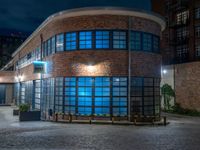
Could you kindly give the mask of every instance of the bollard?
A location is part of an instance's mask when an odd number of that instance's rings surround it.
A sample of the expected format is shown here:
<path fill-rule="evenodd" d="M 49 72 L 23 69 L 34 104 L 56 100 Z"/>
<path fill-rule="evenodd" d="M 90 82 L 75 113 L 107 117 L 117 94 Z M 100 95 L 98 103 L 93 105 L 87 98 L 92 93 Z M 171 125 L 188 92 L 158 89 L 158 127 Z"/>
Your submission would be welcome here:
<path fill-rule="evenodd" d="M 165 127 L 167 123 L 166 116 L 163 117 L 164 121 L 164 122 Z"/>
<path fill-rule="evenodd" d="M 69 122 L 72 123 L 72 116 L 73 115 L 69 114 Z"/>
<path fill-rule="evenodd" d="M 112 117 L 112 124 L 114 124 L 114 117 Z"/>

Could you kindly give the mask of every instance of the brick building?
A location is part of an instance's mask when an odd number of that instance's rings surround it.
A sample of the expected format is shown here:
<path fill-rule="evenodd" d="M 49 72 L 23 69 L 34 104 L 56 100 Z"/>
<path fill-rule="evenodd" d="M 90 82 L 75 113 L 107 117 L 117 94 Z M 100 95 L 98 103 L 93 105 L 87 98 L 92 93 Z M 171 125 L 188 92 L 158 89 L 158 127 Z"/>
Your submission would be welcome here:
<path fill-rule="evenodd" d="M 1 70 L 5 70 L 13 66 L 14 70 L 10 75 L 5 71 L 0 73 L 1 83 L 11 82 L 11 80 L 5 80 L 10 77 L 14 86 L 14 101 L 18 104 L 25 103 L 29 103 L 33 109 L 41 110 L 42 119 L 49 119 L 48 111 L 52 109 L 54 113 L 60 113 L 82 115 L 103 116 L 109 118 L 113 116 L 119 116 L 126 119 L 135 114 L 149 116 L 159 116 L 160 112 L 160 80 L 161 58 L 159 45 L 161 32 L 165 27 L 165 23 L 162 17 L 153 13 L 131 9 L 110 7 L 99 7 L 95 8 L 86 8 L 69 10 L 57 13 L 46 19 L 33 33 L 13 54 L 13 59 Z"/>
<path fill-rule="evenodd" d="M 163 69 L 168 70 L 168 73 L 163 74 L 162 84 L 169 83 L 174 88 L 176 93 L 176 97 L 175 101 L 181 104 L 182 107 L 191 109 L 195 109 L 200 111 L 200 106 L 199 81 L 199 72 L 200 48 L 200 1 L 198 0 L 152 0 L 152 10 L 162 15 L 166 18 L 167 26 L 162 35 L 162 39 L 161 43 L 163 63 Z"/>

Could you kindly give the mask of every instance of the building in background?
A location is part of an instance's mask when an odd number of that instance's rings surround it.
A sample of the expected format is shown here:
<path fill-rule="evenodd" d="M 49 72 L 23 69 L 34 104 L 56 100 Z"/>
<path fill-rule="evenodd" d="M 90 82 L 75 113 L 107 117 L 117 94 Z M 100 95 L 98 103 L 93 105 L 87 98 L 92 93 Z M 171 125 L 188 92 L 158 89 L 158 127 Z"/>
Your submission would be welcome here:
<path fill-rule="evenodd" d="M 112 116 L 117 116 L 128 121 L 132 115 L 153 116 L 160 116 L 160 81 L 161 73 L 160 36 L 161 32 L 165 27 L 165 22 L 162 17 L 153 13 L 131 9 L 110 7 L 98 7 L 96 8 L 87 8 L 64 11 L 51 16 L 45 21 L 38 28 L 13 54 L 13 59 L 1 70 L 1 85 L 5 82 L 9 82 L 14 85 L 14 97 L 16 104 L 29 103 L 32 109 L 41 110 L 42 119 L 51 119 L 48 112 L 51 110 L 55 113 L 73 114 L 79 116 L 99 116 L 111 119 Z M 11 67 L 15 68 L 13 72 L 4 71 Z"/>
<path fill-rule="evenodd" d="M 19 32 L 15 33 L 16 32 L 4 33 L 1 32 L 0 37 L 0 68 L 1 68 L 5 65 L 10 61 L 12 57 L 12 53 L 24 42 L 27 37 L 27 36 Z M 11 69 L 13 68 L 8 68 Z"/>
<path fill-rule="evenodd" d="M 162 49 L 163 69 L 169 71 L 163 75 L 162 84 L 168 83 L 174 87 L 176 94 L 176 102 L 181 104 L 182 107 L 192 109 L 196 109 L 200 111 L 200 92 L 199 94 L 200 89 L 199 85 L 200 81 L 199 79 L 200 71 L 200 61 L 199 63 L 200 57 L 200 0 L 152 0 L 152 10 L 162 15 L 166 18 L 167 26 L 162 35 L 161 47 Z M 168 80 L 171 78 L 171 81 Z"/>

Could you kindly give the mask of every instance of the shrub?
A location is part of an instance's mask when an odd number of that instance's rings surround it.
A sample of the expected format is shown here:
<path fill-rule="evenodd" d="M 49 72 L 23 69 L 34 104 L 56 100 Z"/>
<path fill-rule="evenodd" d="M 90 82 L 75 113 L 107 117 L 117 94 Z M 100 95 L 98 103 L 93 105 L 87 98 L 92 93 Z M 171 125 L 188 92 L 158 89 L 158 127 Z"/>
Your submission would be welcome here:
<path fill-rule="evenodd" d="M 20 112 L 28 112 L 30 109 L 30 105 L 28 104 L 20 104 L 19 109 Z"/>

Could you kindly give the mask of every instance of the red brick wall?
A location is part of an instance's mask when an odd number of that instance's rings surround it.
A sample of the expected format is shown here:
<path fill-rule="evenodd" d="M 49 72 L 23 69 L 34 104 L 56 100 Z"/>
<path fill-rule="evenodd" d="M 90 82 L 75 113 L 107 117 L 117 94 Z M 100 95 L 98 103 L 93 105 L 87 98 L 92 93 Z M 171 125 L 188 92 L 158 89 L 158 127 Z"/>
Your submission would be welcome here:
<path fill-rule="evenodd" d="M 13 71 L 0 71 L 0 84 L 3 83 L 14 83 L 15 76 Z"/>
<path fill-rule="evenodd" d="M 176 98 L 176 102 L 181 104 L 182 107 L 192 109 L 198 109 L 196 110 L 200 111 L 200 68 L 200 62 L 191 62 L 193 63 L 188 63 L 175 65 L 175 84 Z"/>

